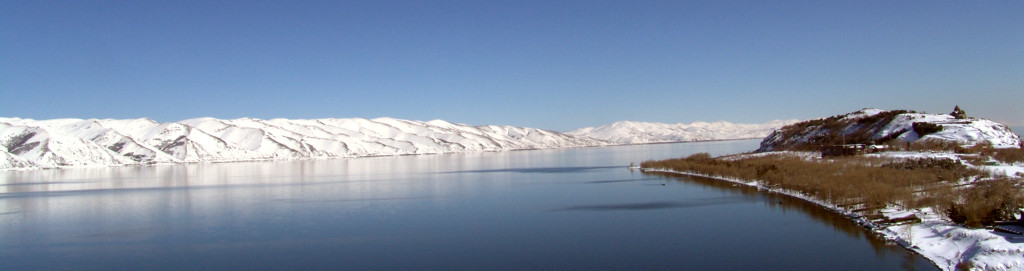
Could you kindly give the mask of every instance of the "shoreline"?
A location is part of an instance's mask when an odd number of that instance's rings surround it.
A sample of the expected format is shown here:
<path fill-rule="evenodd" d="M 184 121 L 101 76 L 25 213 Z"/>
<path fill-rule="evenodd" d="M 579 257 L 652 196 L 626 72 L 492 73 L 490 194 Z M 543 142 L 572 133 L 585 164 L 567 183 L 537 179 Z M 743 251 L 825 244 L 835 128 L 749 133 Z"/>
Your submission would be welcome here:
<path fill-rule="evenodd" d="M 1024 268 L 1024 237 L 1011 237 L 991 232 L 985 229 L 971 229 L 962 227 L 940 217 L 932 210 L 899 210 L 891 207 L 884 211 L 896 217 L 903 215 L 912 215 L 922 219 L 920 223 L 888 225 L 880 225 L 864 217 L 844 208 L 820 200 L 796 191 L 766 187 L 757 181 L 746 181 L 729 177 L 715 176 L 693 172 L 683 172 L 661 168 L 640 168 L 641 172 L 655 172 L 700 177 L 742 185 L 764 191 L 783 195 L 808 202 L 846 217 L 870 232 L 907 250 L 922 256 L 941 270 L 956 270 L 963 263 L 973 264 L 972 269 L 991 270 L 1015 270 Z M 981 244 L 990 241 L 999 241 L 996 239 L 1007 239 L 1020 240 L 1009 246 L 996 246 L 1001 244 Z"/>

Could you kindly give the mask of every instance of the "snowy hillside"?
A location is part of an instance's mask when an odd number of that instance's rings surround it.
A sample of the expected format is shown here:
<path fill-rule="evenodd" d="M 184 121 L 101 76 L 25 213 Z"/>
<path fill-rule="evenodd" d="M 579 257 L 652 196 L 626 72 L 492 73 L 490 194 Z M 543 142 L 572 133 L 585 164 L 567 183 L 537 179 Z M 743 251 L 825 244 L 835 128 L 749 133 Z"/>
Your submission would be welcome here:
<path fill-rule="evenodd" d="M 1004 125 L 990 120 L 966 117 L 957 118 L 950 114 L 930 114 L 901 110 L 890 111 L 868 108 L 847 114 L 797 123 L 781 128 L 764 139 L 758 151 L 789 150 L 816 150 L 820 145 L 839 144 L 859 144 L 884 143 L 896 140 L 904 142 L 914 142 L 920 140 L 933 140 L 950 142 L 965 146 L 972 146 L 980 143 L 989 144 L 997 148 L 1019 147 L 1021 143 L 1020 137 Z"/>
<path fill-rule="evenodd" d="M 608 144 L 601 141 L 577 137 L 540 129 L 506 126 L 471 126 L 438 120 L 423 122 L 388 118 L 368 119 L 323 119 L 301 120 L 278 119 L 264 120 L 247 118 L 230 120 L 203 118 L 167 123 L 162 123 L 147 119 L 114 120 L 76 119 L 35 120 L 12 118 L 0 118 L 0 169 L 34 168 L 218 161 L 236 161 L 422 154 L 448 153 L 591 146 Z"/>
<path fill-rule="evenodd" d="M 737 124 L 723 121 L 715 122 L 696 122 L 689 124 L 679 123 L 675 124 L 623 121 L 596 127 L 583 128 L 566 132 L 566 134 L 582 137 L 587 137 L 622 144 L 631 144 L 696 141 L 761 138 L 769 134 L 775 129 L 798 121 L 792 120 L 785 121 L 777 120 L 761 124 Z"/>

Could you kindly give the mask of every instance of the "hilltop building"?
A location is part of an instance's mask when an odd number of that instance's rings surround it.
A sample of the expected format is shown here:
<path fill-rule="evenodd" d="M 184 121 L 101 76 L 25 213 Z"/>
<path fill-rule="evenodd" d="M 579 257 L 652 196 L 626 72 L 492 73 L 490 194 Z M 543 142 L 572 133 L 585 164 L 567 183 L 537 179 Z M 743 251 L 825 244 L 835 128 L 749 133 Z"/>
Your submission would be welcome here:
<path fill-rule="evenodd" d="M 967 116 L 965 112 L 957 105 L 954 109 L 950 114 L 952 116 L 956 119 L 967 119 Z"/>

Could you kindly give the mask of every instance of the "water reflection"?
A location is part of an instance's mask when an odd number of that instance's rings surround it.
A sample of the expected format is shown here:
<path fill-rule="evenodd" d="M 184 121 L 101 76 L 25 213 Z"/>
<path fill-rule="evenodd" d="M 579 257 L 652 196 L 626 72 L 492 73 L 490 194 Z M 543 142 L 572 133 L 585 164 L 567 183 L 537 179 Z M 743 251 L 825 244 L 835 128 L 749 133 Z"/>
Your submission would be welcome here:
<path fill-rule="evenodd" d="M 813 206 L 803 207 L 786 199 L 712 181 L 640 174 L 625 169 L 630 162 L 685 156 L 693 152 L 734 153 L 756 148 L 756 141 L 628 146 L 535 151 L 297 161 L 197 164 L 0 172 L 0 261 L 4 270 L 93 269 L 442 269 L 446 270 L 543 269 L 695 269 L 744 270 L 769 268 L 788 269 L 892 269 L 906 261 L 912 268 L 919 265 L 921 258 L 869 246 L 849 236 L 861 238 L 863 231 L 847 231 L 848 221 Z M 805 212 L 815 222 L 804 223 Z M 881 255 L 867 260 L 863 253 Z M 760 223 L 786 225 L 782 227 L 764 226 Z M 827 231 L 843 231 L 838 237 Z"/>
<path fill-rule="evenodd" d="M 507 168 L 497 169 L 475 170 L 465 170 L 461 171 L 441 172 L 450 174 L 455 173 L 489 173 L 504 172 L 527 173 L 568 173 L 582 171 L 601 169 L 622 168 L 618 166 L 599 166 L 595 167 L 591 166 L 592 167 L 552 167 L 530 168 Z"/>
<path fill-rule="evenodd" d="M 809 202 L 784 195 L 761 190 L 756 188 L 710 178 L 659 172 L 645 172 L 645 174 L 663 177 L 673 181 L 698 184 L 718 191 L 741 194 L 750 197 L 760 198 L 764 206 L 784 212 L 799 212 L 807 215 L 820 225 L 832 228 L 836 233 L 841 233 L 850 238 L 867 241 L 873 249 L 876 255 L 880 257 L 889 253 L 904 254 L 901 266 L 904 270 L 929 269 L 934 266 L 922 266 L 920 257 L 905 251 L 900 247 L 886 244 L 885 240 L 875 235 L 868 230 L 841 214 L 836 213 Z"/>
<path fill-rule="evenodd" d="M 583 182 L 583 183 L 588 184 L 607 184 L 613 183 L 634 182 L 645 182 L 653 180 L 659 180 L 661 179 L 649 178 L 642 178 L 640 179 L 630 179 L 610 180 L 588 181 Z"/>
<path fill-rule="evenodd" d="M 291 203 L 318 203 L 341 202 L 358 202 L 381 201 L 410 200 L 415 200 L 432 199 L 438 197 L 393 197 L 391 198 L 373 198 L 351 199 L 343 199 L 321 200 L 295 199 L 296 198 L 282 199 L 273 199 L 276 201 Z"/>
<path fill-rule="evenodd" d="M 553 211 L 608 211 L 631 210 L 650 210 L 676 208 L 686 208 L 710 206 L 716 205 L 729 204 L 744 201 L 743 197 L 721 197 L 717 198 L 711 198 L 691 199 L 683 201 L 661 201 L 630 203 L 601 204 L 591 205 L 583 205 L 573 206 L 552 210 Z"/>

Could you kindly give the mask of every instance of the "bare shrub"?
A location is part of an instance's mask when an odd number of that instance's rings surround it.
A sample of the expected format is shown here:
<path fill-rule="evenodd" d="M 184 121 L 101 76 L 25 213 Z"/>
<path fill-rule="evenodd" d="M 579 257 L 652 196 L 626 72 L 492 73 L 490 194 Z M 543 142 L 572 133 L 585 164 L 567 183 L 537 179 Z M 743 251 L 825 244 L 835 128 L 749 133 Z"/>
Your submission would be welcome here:
<path fill-rule="evenodd" d="M 1014 212 L 1024 207 L 1024 194 L 1020 193 L 1019 181 L 1006 178 L 994 179 L 996 180 L 985 181 L 963 189 L 959 192 L 960 198 L 950 203 L 946 208 L 947 216 L 955 222 L 971 227 L 980 227 L 993 224 L 995 221 L 1012 219 Z"/>

